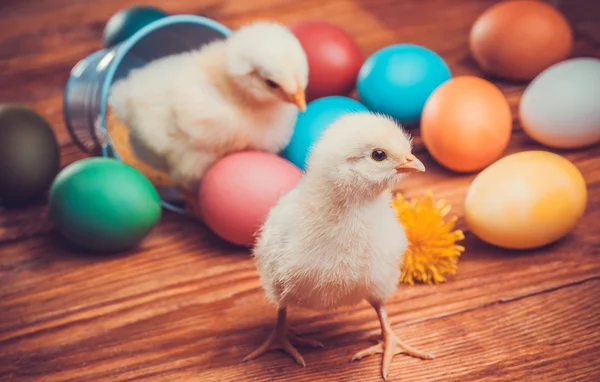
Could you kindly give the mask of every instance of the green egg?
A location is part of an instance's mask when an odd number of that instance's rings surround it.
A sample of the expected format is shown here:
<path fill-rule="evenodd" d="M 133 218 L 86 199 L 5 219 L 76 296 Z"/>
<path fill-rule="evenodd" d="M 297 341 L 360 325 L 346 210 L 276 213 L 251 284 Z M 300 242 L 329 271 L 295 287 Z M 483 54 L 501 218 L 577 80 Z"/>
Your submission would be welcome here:
<path fill-rule="evenodd" d="M 50 189 L 49 202 L 50 216 L 59 232 L 69 240 L 85 249 L 97 252 L 114 252 L 127 250 L 139 243 L 153 228 L 159 221 L 161 214 L 160 198 L 155 188 L 146 177 L 134 168 L 115 159 L 94 157 L 83 159 L 68 166 L 59 173 Z"/>

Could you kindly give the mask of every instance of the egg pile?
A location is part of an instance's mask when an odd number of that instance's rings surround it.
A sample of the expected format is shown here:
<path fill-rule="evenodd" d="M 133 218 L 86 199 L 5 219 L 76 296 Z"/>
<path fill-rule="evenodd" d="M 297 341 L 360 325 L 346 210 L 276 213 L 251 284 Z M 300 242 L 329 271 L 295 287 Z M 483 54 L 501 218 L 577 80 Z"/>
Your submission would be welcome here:
<path fill-rule="evenodd" d="M 418 123 L 426 100 L 433 90 L 451 78 L 450 69 L 441 57 L 430 49 L 412 44 L 396 44 L 384 48 L 365 58 L 357 44 L 349 34 L 338 26 L 319 20 L 303 20 L 289 26 L 304 48 L 309 66 L 309 79 L 306 92 L 309 102 L 305 112 L 299 113 L 290 142 L 278 155 L 246 155 L 236 154 L 223 158 L 209 169 L 201 184 L 199 199 L 203 220 L 217 235 L 233 244 L 251 246 L 259 229 L 271 208 L 276 204 L 281 194 L 292 189 L 300 178 L 300 170 L 304 171 L 309 150 L 329 125 L 338 118 L 347 113 L 371 110 L 389 115 L 407 124 Z M 349 97 L 355 88 L 361 101 Z M 243 162 L 243 171 L 234 164 Z M 282 160 L 289 165 L 282 165 Z"/>
<path fill-rule="evenodd" d="M 321 20 L 305 20 L 289 25 L 306 52 L 309 68 L 306 111 L 299 114 L 290 142 L 278 155 L 261 152 L 243 151 L 221 158 L 205 175 L 198 195 L 201 218 L 216 235 L 235 245 L 252 246 L 256 232 L 281 195 L 296 186 L 303 173 L 309 151 L 330 123 L 346 113 L 369 110 L 391 116 L 408 128 L 419 124 L 423 143 L 434 160 L 450 171 L 457 173 L 479 172 L 470 185 L 465 200 L 465 220 L 476 237 L 496 246 L 515 249 L 534 248 L 556 241 L 573 229 L 584 212 L 587 201 L 586 184 L 581 172 L 569 161 L 560 155 L 540 150 L 522 152 L 502 157 L 511 139 L 513 117 L 509 103 L 501 91 L 489 80 L 473 75 L 452 76 L 450 68 L 440 55 L 426 47 L 408 43 L 392 44 L 365 56 L 352 36 L 338 26 Z M 38 199 L 50 186 L 49 211 L 58 231 L 77 246 L 95 251 L 123 251 L 139 243 L 160 220 L 161 201 L 154 187 L 140 172 L 117 160 L 108 158 L 87 158 L 69 165 L 58 174 L 58 144 L 48 124 L 31 109 L 4 105 L 0 110 L 0 152 L 0 200 L 5 205 L 26 203 Z M 485 75 L 512 81 L 530 81 L 521 99 L 517 117 L 527 135 L 540 144 L 557 149 L 576 149 L 600 142 L 600 60 L 595 58 L 569 58 L 574 36 L 566 19 L 550 5 L 539 1 L 515 0 L 496 4 L 481 14 L 472 27 L 468 42 L 473 59 Z M 111 47 L 126 39 L 148 23 L 166 16 L 161 9 L 137 6 L 119 12 L 110 19 L 104 33 L 105 47 Z"/>
<path fill-rule="evenodd" d="M 117 160 L 108 158 L 88 158 L 77 161 L 60 170 L 60 150 L 58 141 L 50 124 L 34 110 L 19 104 L 0 105 L 0 205 L 6 208 L 24 207 L 40 201 L 47 196 L 49 215 L 57 230 L 67 239 L 81 249 L 97 252 L 111 252 L 127 250 L 141 241 L 158 222 L 161 215 L 161 203 L 156 189 L 140 172 Z"/>
<path fill-rule="evenodd" d="M 423 144 L 434 160 L 452 172 L 466 174 L 481 171 L 470 185 L 465 202 L 465 219 L 471 230 L 480 239 L 497 246 L 514 249 L 535 248 L 555 241 L 567 234 L 583 214 L 587 200 L 585 182 L 579 170 L 564 157 L 544 151 L 534 151 L 503 156 L 510 142 L 514 117 L 509 102 L 500 89 L 489 80 L 473 75 L 452 76 L 450 69 L 440 55 L 426 47 L 406 42 L 383 47 L 364 58 L 353 39 L 340 28 L 322 21 L 306 20 L 289 26 L 305 49 L 309 63 L 308 109 L 299 115 L 291 141 L 279 155 L 294 166 L 271 175 L 269 187 L 283 191 L 295 186 L 294 176 L 283 177 L 284 171 L 294 175 L 297 168 L 304 170 L 309 149 L 333 120 L 350 111 L 373 111 L 391 116 L 408 128 L 419 125 Z M 539 143 L 554 148 L 577 148 L 600 142 L 600 60 L 593 58 L 568 59 L 573 43 L 572 31 L 566 19 L 550 5 L 539 1 L 516 0 L 497 4 L 484 11 L 473 24 L 469 37 L 470 51 L 479 68 L 487 75 L 511 81 L 531 81 L 521 99 L 518 117 L 526 134 Z M 210 205 L 210 213 L 203 216 L 209 226 L 221 237 L 232 242 L 252 245 L 253 235 L 278 197 L 258 201 L 258 194 L 264 192 L 263 176 L 236 178 L 237 169 L 232 168 L 231 174 L 223 173 L 202 184 L 205 193 L 222 195 L 221 203 L 201 196 L 200 203 Z M 255 207 L 239 208 L 233 213 L 229 201 L 239 199 L 240 195 L 259 206 L 262 214 L 255 213 Z M 245 161 L 246 168 L 251 169 L 253 161 Z M 349 96 L 355 88 L 357 100 Z M 224 189 L 221 182 L 226 182 L 230 188 Z M 243 219 L 247 213 L 254 219 Z"/>
<path fill-rule="evenodd" d="M 571 162 L 559 154 L 541 150 L 533 150 L 515 153 L 500 159 L 510 139 L 512 120 L 506 100 L 492 84 L 484 80 L 465 76 L 452 79 L 433 92 L 424 109 L 421 127 L 424 144 L 434 158 L 445 167 L 460 172 L 480 170 L 468 188 L 465 200 L 465 220 L 475 236 L 493 245 L 509 249 L 531 249 L 547 245 L 560 239 L 571 231 L 584 213 L 587 201 L 586 183 L 579 169 Z M 495 4 L 481 14 L 472 27 L 469 38 L 471 54 L 484 74 L 511 81 L 529 81 L 520 101 L 517 117 L 526 135 L 538 143 L 554 149 L 576 149 L 600 143 L 600 60 L 596 58 L 570 58 L 573 42 L 573 33 L 565 17 L 549 4 L 537 1 L 517 0 Z M 488 93 L 483 93 L 483 83 L 487 83 Z"/>

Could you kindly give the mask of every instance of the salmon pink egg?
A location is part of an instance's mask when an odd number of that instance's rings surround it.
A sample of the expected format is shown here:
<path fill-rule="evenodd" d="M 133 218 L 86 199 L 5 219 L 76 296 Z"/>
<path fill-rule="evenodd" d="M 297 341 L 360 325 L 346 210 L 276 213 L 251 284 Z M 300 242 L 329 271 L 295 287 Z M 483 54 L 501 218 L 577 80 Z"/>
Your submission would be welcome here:
<path fill-rule="evenodd" d="M 290 162 L 283 158 L 274 154 L 257 151 L 242 151 L 227 156 L 221 159 L 209 169 L 202 180 L 199 195 L 199 203 L 204 222 L 217 235 L 230 243 L 242 246 L 253 246 L 255 235 L 267 216 L 269 211 L 277 202 L 281 195 L 294 188 L 302 176 L 302 171 Z"/>

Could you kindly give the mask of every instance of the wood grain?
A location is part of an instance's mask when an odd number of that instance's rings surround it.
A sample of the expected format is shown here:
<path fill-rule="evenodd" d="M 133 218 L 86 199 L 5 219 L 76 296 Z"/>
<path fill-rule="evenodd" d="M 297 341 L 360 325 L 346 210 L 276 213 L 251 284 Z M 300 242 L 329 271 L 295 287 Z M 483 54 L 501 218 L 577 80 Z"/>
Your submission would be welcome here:
<path fill-rule="evenodd" d="M 302 350 L 308 367 L 301 368 L 277 351 L 243 365 L 240 359 L 263 340 L 276 315 L 266 301 L 247 251 L 223 243 L 200 223 L 167 211 L 151 235 L 137 249 L 116 256 L 100 257 L 80 252 L 61 239 L 45 216 L 45 205 L 41 202 L 25 209 L 0 211 L 0 381 L 132 380 L 185 381 L 289 380 L 380 381 L 378 356 L 349 364 L 350 355 L 369 344 L 367 338 L 378 330 L 376 316 L 367 304 L 332 312 L 290 311 L 290 320 L 299 330 L 325 343 L 326 350 Z M 600 379 L 600 305 L 600 146 L 559 152 L 577 165 L 587 181 L 589 194 L 587 211 L 573 233 L 553 245 L 534 251 L 505 251 L 484 244 L 467 231 L 457 276 L 437 286 L 401 286 L 388 305 L 390 320 L 400 336 L 409 343 L 432 352 L 438 357 L 430 362 L 397 356 L 391 371 L 392 380 L 415 381 L 595 381 Z M 70 68 L 82 57 L 100 48 L 103 25 L 115 11 L 138 2 L 126 0 L 2 0 L 0 8 L 0 102 L 17 102 L 33 107 L 52 123 L 60 140 L 63 166 L 84 156 L 70 141 L 62 120 L 62 93 Z M 172 13 L 204 14 L 233 28 L 254 19 L 273 19 L 286 23 L 305 18 L 322 18 L 339 25 L 355 37 L 366 55 L 388 44 L 409 41 L 434 49 L 448 61 L 454 75 L 482 75 L 468 54 L 467 36 L 474 19 L 496 0 L 404 0 L 306 0 L 301 2 L 289 0 L 222 1 L 212 0 L 148 1 Z M 431 189 L 436 197 L 446 198 L 454 207 L 453 212 L 462 218 L 464 195 L 475 174 L 455 175 L 436 164 L 426 153 L 414 129 L 418 150 L 429 171 L 410 177 L 398 187 L 409 198 Z M 579 28 L 573 56 L 600 55 L 600 45 L 586 33 L 600 23 L 586 16 L 600 7 L 565 2 L 561 5 L 572 20 L 585 20 L 585 30 Z M 510 145 L 505 154 L 530 149 L 546 149 L 526 138 L 516 120 Z M 501 88 L 515 111 L 526 84 L 491 79 Z M 461 218 L 458 226 L 467 229 Z"/>

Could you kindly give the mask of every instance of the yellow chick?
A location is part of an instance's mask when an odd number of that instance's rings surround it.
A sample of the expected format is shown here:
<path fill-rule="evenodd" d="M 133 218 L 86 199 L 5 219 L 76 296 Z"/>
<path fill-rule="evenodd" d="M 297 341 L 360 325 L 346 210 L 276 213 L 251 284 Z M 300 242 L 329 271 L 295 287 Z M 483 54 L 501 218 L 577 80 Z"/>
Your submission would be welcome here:
<path fill-rule="evenodd" d="M 108 130 L 122 159 L 148 174 L 151 179 L 160 179 L 161 186 L 165 186 L 169 179 L 194 201 L 200 181 L 208 168 L 224 155 L 243 150 L 257 150 L 276 153 L 282 150 L 290 140 L 299 109 L 305 111 L 305 91 L 308 79 L 308 65 L 305 53 L 297 38 L 284 26 L 271 22 L 256 22 L 237 29 L 227 38 L 209 43 L 199 49 L 158 59 L 130 72 L 128 76 L 114 83 L 109 98 L 109 118 L 115 123 L 108 123 Z M 166 162 L 168 177 L 148 167 L 132 154 L 127 133 L 153 154 Z"/>
<path fill-rule="evenodd" d="M 386 313 L 385 303 L 396 290 L 400 273 L 401 258 L 408 244 L 404 229 L 400 224 L 391 205 L 393 186 L 408 173 L 426 171 L 423 165 L 411 152 L 411 140 L 401 127 L 387 117 L 369 113 L 352 113 L 337 120 L 326 129 L 320 139 L 316 142 L 308 159 L 306 174 L 294 189 L 283 195 L 270 212 L 259 233 L 253 254 L 266 296 L 277 307 L 278 313 L 276 326 L 264 343 L 244 359 L 251 360 L 274 348 L 281 348 L 304 367 L 305 361 L 293 344 L 321 347 L 320 342 L 301 338 L 288 330 L 286 318 L 288 305 L 320 310 L 355 305 L 365 300 L 371 304 L 377 313 L 381 327 L 381 342 L 356 354 L 352 360 L 383 352 L 382 375 L 387 380 L 389 367 L 395 354 L 404 353 L 424 359 L 433 358 L 430 354 L 414 348 L 400 340 L 393 332 Z"/>

